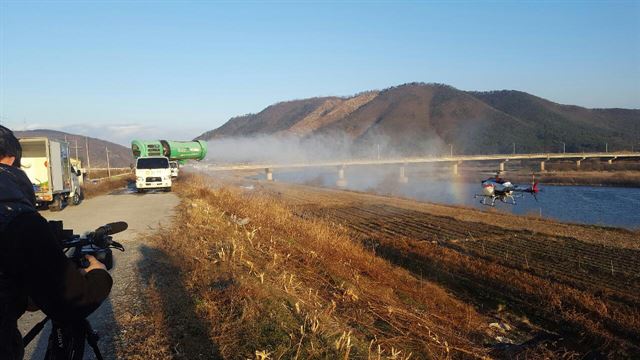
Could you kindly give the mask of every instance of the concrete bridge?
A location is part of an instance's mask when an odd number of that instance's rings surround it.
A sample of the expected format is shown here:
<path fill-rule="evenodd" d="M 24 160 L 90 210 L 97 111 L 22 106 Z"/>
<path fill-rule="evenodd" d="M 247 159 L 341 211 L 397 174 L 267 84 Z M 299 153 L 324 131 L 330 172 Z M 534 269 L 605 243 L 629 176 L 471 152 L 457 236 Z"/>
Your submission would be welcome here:
<path fill-rule="evenodd" d="M 338 172 L 337 186 L 346 186 L 346 180 L 344 170 L 346 166 L 384 165 L 400 164 L 399 173 L 399 181 L 404 183 L 408 180 L 405 174 L 405 167 L 410 164 L 431 163 L 442 163 L 451 164 L 452 174 L 458 176 L 458 166 L 464 162 L 482 162 L 489 161 L 498 162 L 499 171 L 504 171 L 506 163 L 513 160 L 539 160 L 539 171 L 545 171 L 545 163 L 552 160 L 575 160 L 576 169 L 580 169 L 582 160 L 591 159 L 599 159 L 606 160 L 609 165 L 618 159 L 635 158 L 640 159 L 640 152 L 596 152 L 592 153 L 550 153 L 516 154 L 466 155 L 462 155 L 438 157 L 416 157 L 373 159 L 356 159 L 312 162 L 269 164 L 240 164 L 208 165 L 207 170 L 214 171 L 264 170 L 267 180 L 273 180 L 273 169 L 315 168 L 336 167 Z"/>

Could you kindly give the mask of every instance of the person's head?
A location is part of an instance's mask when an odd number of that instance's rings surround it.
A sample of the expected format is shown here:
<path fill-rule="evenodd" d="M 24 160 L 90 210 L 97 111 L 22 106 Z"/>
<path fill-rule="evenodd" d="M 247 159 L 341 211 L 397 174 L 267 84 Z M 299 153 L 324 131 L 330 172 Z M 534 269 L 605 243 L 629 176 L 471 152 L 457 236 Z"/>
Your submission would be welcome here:
<path fill-rule="evenodd" d="M 20 161 L 22 153 L 22 149 L 20 143 L 11 130 L 1 125 L 0 126 L 0 163 L 16 167 L 20 167 Z"/>

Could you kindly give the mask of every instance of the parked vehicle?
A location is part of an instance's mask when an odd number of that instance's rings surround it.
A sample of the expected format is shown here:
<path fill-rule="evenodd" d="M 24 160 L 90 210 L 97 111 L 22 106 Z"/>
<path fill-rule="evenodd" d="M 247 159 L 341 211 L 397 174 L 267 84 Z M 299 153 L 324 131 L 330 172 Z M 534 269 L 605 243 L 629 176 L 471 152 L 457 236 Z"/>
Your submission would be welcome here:
<path fill-rule="evenodd" d="M 86 175 L 87 172 L 85 168 L 83 168 L 81 160 L 72 157 L 71 156 L 70 161 L 72 168 L 72 172 L 75 173 L 78 178 L 80 186 L 84 186 L 84 179 Z"/>
<path fill-rule="evenodd" d="M 53 211 L 57 211 L 62 210 L 74 189 L 74 186 L 72 178 L 77 175 L 72 173 L 69 155 L 69 148 L 68 143 L 46 138 L 22 138 L 20 141 L 22 148 L 22 167 L 33 184 L 36 197 L 37 206 L 47 206 Z"/>
<path fill-rule="evenodd" d="M 173 178 L 177 178 L 179 174 L 179 166 L 178 161 L 171 161 L 169 162 L 171 169 L 171 177 Z"/>
<path fill-rule="evenodd" d="M 161 189 L 165 191 L 171 191 L 172 182 L 171 177 L 171 169 L 168 158 L 163 156 L 150 156 L 137 158 L 135 174 L 136 178 L 136 188 L 139 193 L 141 193 L 149 189 Z"/>
<path fill-rule="evenodd" d="M 84 198 L 84 193 L 82 188 L 83 180 L 83 176 L 81 170 L 76 168 L 72 164 L 71 171 L 72 171 L 71 176 L 71 182 L 72 186 L 71 191 L 69 197 L 72 201 L 71 203 L 74 205 L 79 205 Z"/>

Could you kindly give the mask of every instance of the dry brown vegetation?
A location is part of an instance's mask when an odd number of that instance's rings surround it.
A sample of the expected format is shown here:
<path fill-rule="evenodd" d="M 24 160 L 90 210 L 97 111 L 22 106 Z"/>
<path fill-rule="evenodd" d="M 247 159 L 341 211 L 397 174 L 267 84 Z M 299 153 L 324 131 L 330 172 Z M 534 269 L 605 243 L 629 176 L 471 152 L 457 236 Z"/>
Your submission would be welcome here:
<path fill-rule="evenodd" d="M 137 359 L 164 358 L 304 359 L 308 358 L 351 359 L 494 358 L 633 358 L 639 355 L 640 323 L 640 287 L 638 250 L 630 246 L 619 247 L 558 235 L 513 229 L 422 212 L 383 197 L 290 185 L 258 186 L 253 192 L 220 185 L 214 189 L 202 179 L 190 176 L 175 186 L 182 199 L 174 225 L 155 235 L 143 253 L 144 259 L 140 264 L 142 309 L 123 313 L 118 320 L 126 334 L 119 350 L 120 357 Z M 635 233 L 584 227 L 586 233 L 633 237 Z M 512 329 L 496 329 L 495 323 L 506 324 Z M 615 270 L 606 265 L 615 260 Z M 357 204 L 345 207 L 345 201 Z"/>
<path fill-rule="evenodd" d="M 512 310 L 527 316 L 532 320 L 571 339 L 566 340 L 576 343 L 578 349 L 587 349 L 618 358 L 627 358 L 639 352 L 634 342 L 640 338 L 640 314 L 636 306 L 638 299 L 615 301 L 610 297 L 584 290 L 549 279 L 523 269 L 519 270 L 499 263 L 465 255 L 460 252 L 426 242 L 419 242 L 409 239 L 381 240 L 378 251 L 381 255 L 406 268 L 425 274 L 455 291 L 470 301 L 507 304 Z"/>
<path fill-rule="evenodd" d="M 617 171 L 613 172 L 599 171 L 584 171 L 582 172 L 570 171 L 564 172 L 552 172 L 539 174 L 535 177 L 542 183 L 552 185 L 560 184 L 561 185 L 585 185 L 608 186 L 633 187 L 640 187 L 640 171 Z M 514 177 L 514 181 L 528 181 L 527 176 L 523 177 Z"/>
<path fill-rule="evenodd" d="M 637 246 L 639 232 L 563 224 L 502 214 L 495 223 L 484 221 L 486 214 L 475 210 L 426 204 L 374 195 L 288 185 L 271 185 L 263 187 L 295 206 L 299 215 L 309 218 L 320 217 L 349 228 L 353 236 L 393 263 L 440 284 L 458 296 L 481 309 L 503 308 L 554 333 L 554 349 L 595 357 L 632 358 L 639 354 L 640 302 L 640 253 Z"/>
<path fill-rule="evenodd" d="M 98 196 L 107 194 L 117 189 L 125 188 L 129 182 L 134 181 L 133 174 L 128 176 L 122 176 L 104 179 L 100 181 L 95 183 L 88 181 L 86 181 L 83 187 L 84 193 L 85 198 L 90 198 Z"/>
<path fill-rule="evenodd" d="M 99 170 L 87 170 L 87 177 L 90 179 L 101 179 L 109 177 L 109 172 L 110 171 L 101 169 Z M 116 169 L 111 169 L 111 176 L 120 175 L 125 174 L 132 173 L 132 170 L 128 168 L 124 169 L 125 168 L 120 168 Z"/>
<path fill-rule="evenodd" d="M 612 109 L 591 109 L 557 104 L 523 92 L 513 91 L 472 92 L 459 90 L 443 84 L 409 83 L 349 98 L 321 97 L 281 102 L 270 106 L 258 113 L 235 117 L 217 129 L 203 133 L 197 139 L 230 138 L 277 135 L 288 132 L 304 134 L 306 139 L 332 137 L 336 139 L 349 138 L 354 141 L 355 154 L 370 156 L 375 152 L 374 146 L 382 140 L 389 146 L 382 149 L 384 157 L 392 148 L 396 154 L 411 155 L 444 154 L 449 152 L 448 143 L 452 143 L 457 154 L 511 153 L 514 141 L 519 153 L 563 152 L 561 141 L 566 143 L 566 152 L 582 152 L 603 151 L 606 141 L 610 151 L 630 150 L 640 134 L 637 126 L 640 110 Z"/>
<path fill-rule="evenodd" d="M 376 359 L 473 358 L 487 356 L 484 344 L 493 342 L 494 330 L 488 327 L 488 321 L 471 306 L 457 299 L 432 282 L 419 279 L 406 270 L 388 263 L 352 239 L 344 229 L 321 220 L 304 219 L 270 196 L 249 194 L 229 189 L 211 189 L 203 184 L 183 184 L 177 187 L 183 200 L 178 211 L 175 227 L 159 233 L 152 239 L 153 248 L 146 249 L 147 259 L 140 268 L 145 286 L 143 293 L 147 309 L 139 314 L 123 316 L 120 321 L 127 332 L 127 347 L 121 348 L 120 355 L 125 358 L 241 358 L 274 359 L 287 358 Z"/>

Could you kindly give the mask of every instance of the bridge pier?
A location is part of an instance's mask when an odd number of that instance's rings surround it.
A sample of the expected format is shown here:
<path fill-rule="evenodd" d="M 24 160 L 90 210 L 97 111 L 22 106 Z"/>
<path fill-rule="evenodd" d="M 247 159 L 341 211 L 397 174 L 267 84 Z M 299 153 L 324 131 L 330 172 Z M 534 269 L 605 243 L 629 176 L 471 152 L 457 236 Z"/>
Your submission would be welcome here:
<path fill-rule="evenodd" d="M 405 174 L 405 168 L 406 164 L 403 164 L 401 167 L 400 165 L 398 182 L 404 184 L 408 183 L 408 178 Z"/>
<path fill-rule="evenodd" d="M 608 164 L 608 165 L 612 165 L 614 160 L 618 159 L 616 158 L 618 157 L 615 157 L 607 160 Z"/>
<path fill-rule="evenodd" d="M 454 176 L 458 176 L 459 174 L 459 165 L 463 162 L 459 161 L 454 163 L 453 162 L 452 169 L 452 173 Z"/>
<path fill-rule="evenodd" d="M 581 161 L 583 160 L 577 160 L 576 163 L 576 170 L 580 170 L 581 166 Z"/>
<path fill-rule="evenodd" d="M 540 171 L 542 172 L 546 171 L 545 168 L 545 161 L 541 161 L 540 164 Z"/>
<path fill-rule="evenodd" d="M 499 170 L 500 172 L 504 172 L 505 170 L 505 163 L 509 161 L 509 159 L 505 159 L 505 160 L 500 162 L 499 165 Z"/>
<path fill-rule="evenodd" d="M 347 181 L 345 177 L 345 167 L 346 166 L 342 165 L 338 167 L 338 178 L 336 182 L 336 186 L 341 187 L 346 187 L 347 185 Z"/>
<path fill-rule="evenodd" d="M 267 181 L 273 181 L 273 177 L 272 170 L 270 168 L 266 168 L 265 170 L 266 178 Z"/>

